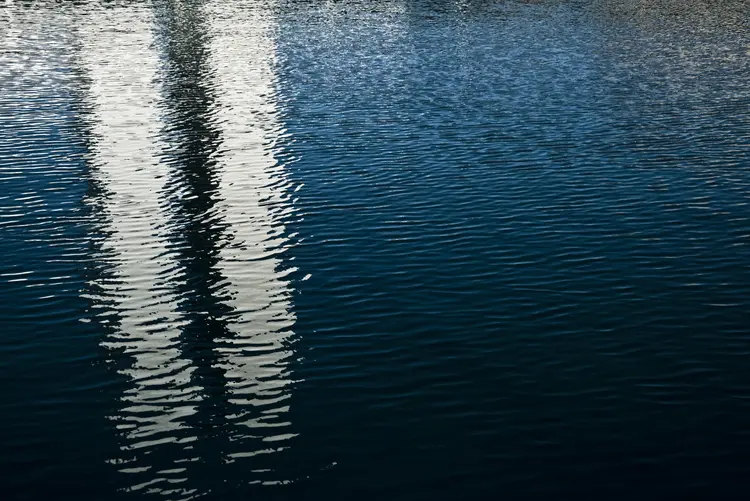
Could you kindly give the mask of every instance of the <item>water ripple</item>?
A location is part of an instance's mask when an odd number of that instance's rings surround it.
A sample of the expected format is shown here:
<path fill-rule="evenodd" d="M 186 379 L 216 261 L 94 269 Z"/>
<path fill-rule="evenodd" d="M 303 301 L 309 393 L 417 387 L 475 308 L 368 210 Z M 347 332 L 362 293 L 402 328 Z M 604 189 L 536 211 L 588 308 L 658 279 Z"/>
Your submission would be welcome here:
<path fill-rule="evenodd" d="M 0 297 L 7 303 L 0 352 L 2 469 L 18 498 L 40 499 L 46 485 L 80 499 L 159 497 L 178 500 L 246 495 L 335 499 L 356 492 L 373 499 L 459 499 L 580 497 L 659 498 L 687 495 L 728 499 L 742 490 L 749 437 L 743 421 L 750 402 L 747 323 L 750 272 L 745 251 L 750 238 L 750 55 L 745 0 L 672 2 L 383 0 L 378 2 L 157 0 L 86 5 L 5 1 L 0 10 L 0 247 Z"/>

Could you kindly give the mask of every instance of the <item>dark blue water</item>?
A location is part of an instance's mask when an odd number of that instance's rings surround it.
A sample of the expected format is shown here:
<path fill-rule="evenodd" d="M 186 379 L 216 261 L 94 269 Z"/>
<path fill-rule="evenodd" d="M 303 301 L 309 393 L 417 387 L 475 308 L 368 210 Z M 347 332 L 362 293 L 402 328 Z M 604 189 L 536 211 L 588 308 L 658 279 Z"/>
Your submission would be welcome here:
<path fill-rule="evenodd" d="M 3 499 L 501 499 L 746 499 L 750 468 L 750 122 L 750 35 L 746 2 L 487 1 L 243 2 L 156 0 L 150 2 L 60 3 L 6 1 L 0 5 L 0 469 Z"/>

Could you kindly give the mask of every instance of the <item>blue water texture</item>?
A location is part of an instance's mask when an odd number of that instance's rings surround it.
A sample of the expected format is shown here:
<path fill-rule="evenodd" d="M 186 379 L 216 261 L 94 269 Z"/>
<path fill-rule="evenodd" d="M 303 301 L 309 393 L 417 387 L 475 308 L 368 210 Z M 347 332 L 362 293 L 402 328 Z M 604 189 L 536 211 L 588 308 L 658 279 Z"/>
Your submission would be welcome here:
<path fill-rule="evenodd" d="M 750 438 L 750 10 L 745 0 L 523 1 L 484 0 L 276 1 L 165 0 L 69 3 L 4 0 L 0 5 L 0 472 L 3 499 L 151 499 L 574 500 L 748 499 Z"/>

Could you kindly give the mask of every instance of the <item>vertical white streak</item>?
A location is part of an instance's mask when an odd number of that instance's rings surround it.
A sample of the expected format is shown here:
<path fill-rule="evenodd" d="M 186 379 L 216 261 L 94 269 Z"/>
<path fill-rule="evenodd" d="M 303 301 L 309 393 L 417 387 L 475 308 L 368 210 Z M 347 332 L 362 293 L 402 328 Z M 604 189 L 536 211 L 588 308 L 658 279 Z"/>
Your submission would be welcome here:
<path fill-rule="evenodd" d="M 289 285 L 280 269 L 279 248 L 285 244 L 282 225 L 271 211 L 284 210 L 284 195 L 278 188 L 285 180 L 272 154 L 273 142 L 282 132 L 277 116 L 274 83 L 275 49 L 273 23 L 263 10 L 244 9 L 223 4 L 220 11 L 212 14 L 212 61 L 217 91 L 217 120 L 222 132 L 223 152 L 219 160 L 221 175 L 219 205 L 233 238 L 232 243 L 222 249 L 219 267 L 228 280 L 232 298 L 230 304 L 238 314 L 229 324 L 231 335 L 220 344 L 220 364 L 230 381 L 228 390 L 238 411 L 230 417 L 251 428 L 254 434 L 262 428 L 269 428 L 262 436 L 264 442 L 273 442 L 265 452 L 276 450 L 279 441 L 291 437 L 286 429 L 290 378 L 288 364 L 291 355 L 289 337 L 295 320 L 289 300 Z"/>
<path fill-rule="evenodd" d="M 116 419 L 125 439 L 123 472 L 138 473 L 153 467 L 148 461 L 148 452 L 156 446 L 170 442 L 185 443 L 195 439 L 184 419 L 195 413 L 196 388 L 191 382 L 192 365 L 181 354 L 178 342 L 183 320 L 178 310 L 178 299 L 169 283 L 178 269 L 162 234 L 168 216 L 159 201 L 168 169 L 158 161 L 163 147 L 157 139 L 160 127 L 159 109 L 158 57 L 153 48 L 152 21 L 149 11 L 138 8 L 99 9 L 82 18 L 78 30 L 81 46 L 80 63 L 89 81 L 89 96 L 92 112 L 91 125 L 94 138 L 92 175 L 94 182 L 104 190 L 102 213 L 104 239 L 100 258 L 103 268 L 109 272 L 95 284 L 102 293 L 93 297 L 99 300 L 103 318 L 115 315 L 114 333 L 102 345 L 131 356 L 132 364 L 121 372 L 128 377 L 130 387 L 122 397 L 123 407 Z M 170 470 L 162 475 L 157 471 L 150 472 L 147 481 L 132 488 L 147 487 L 156 491 L 160 481 L 182 481 L 179 471 Z"/>

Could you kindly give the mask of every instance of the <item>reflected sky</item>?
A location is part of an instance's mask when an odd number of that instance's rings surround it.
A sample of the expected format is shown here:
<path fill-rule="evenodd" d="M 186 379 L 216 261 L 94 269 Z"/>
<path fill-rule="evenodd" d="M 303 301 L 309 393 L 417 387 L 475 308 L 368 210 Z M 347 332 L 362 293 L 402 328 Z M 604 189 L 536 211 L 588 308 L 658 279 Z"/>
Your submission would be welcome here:
<path fill-rule="evenodd" d="M 130 383 L 122 396 L 120 409 L 111 418 L 121 436 L 121 452 L 110 461 L 127 477 L 127 490 L 164 494 L 171 499 L 186 499 L 221 487 L 221 478 L 206 472 L 228 463 L 248 461 L 248 483 L 283 483 L 261 457 L 286 449 L 294 435 L 289 430 L 291 336 L 294 323 L 289 287 L 280 254 L 288 246 L 280 220 L 291 211 L 285 174 L 274 156 L 275 140 L 284 132 L 275 117 L 273 25 L 263 11 L 178 1 L 138 7 L 91 9 L 76 30 L 82 48 L 77 61 L 86 79 L 92 145 L 90 203 L 95 209 L 98 226 L 97 276 L 88 292 L 96 318 L 109 332 L 103 343 L 113 364 Z M 236 30 L 247 33 L 237 44 Z"/>

